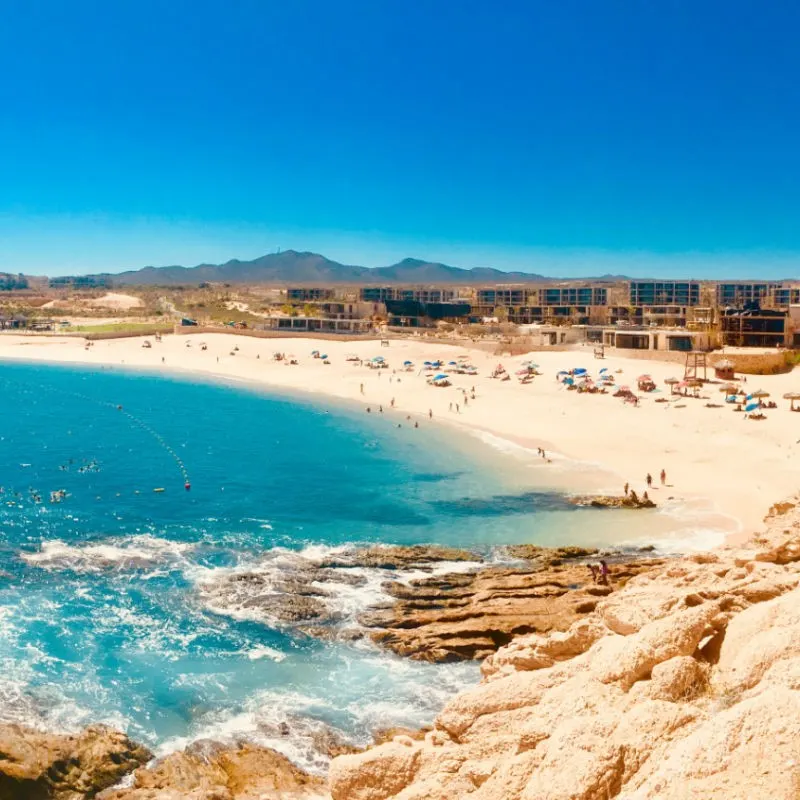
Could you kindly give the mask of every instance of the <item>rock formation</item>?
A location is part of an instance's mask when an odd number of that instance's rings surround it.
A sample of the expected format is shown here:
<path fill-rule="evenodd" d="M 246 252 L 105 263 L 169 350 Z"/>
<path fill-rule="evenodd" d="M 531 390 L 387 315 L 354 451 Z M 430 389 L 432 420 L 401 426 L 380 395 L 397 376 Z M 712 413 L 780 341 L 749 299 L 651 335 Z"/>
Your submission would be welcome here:
<path fill-rule="evenodd" d="M 47 797 L 56 800 L 76 800 L 80 798 L 93 798 L 102 790 L 112 786 L 152 757 L 147 749 L 134 743 L 123 734 L 102 726 L 93 726 L 78 734 L 47 734 L 17 725 L 0 725 L 0 800 L 42 800 Z"/>
<path fill-rule="evenodd" d="M 173 754 L 135 772 L 132 786 L 109 790 L 98 796 L 98 800 L 322 800 L 328 797 L 324 779 L 309 775 L 296 767 L 282 755 L 272 750 L 245 744 L 234 747 L 225 747 L 209 742 L 199 741 L 183 752 Z"/>
<path fill-rule="evenodd" d="M 597 552 L 575 547 L 549 548 L 521 545 L 505 548 L 506 567 L 497 566 L 496 555 L 487 563 L 478 553 L 435 546 L 379 546 L 345 549 L 324 557 L 313 558 L 302 553 L 272 551 L 260 564 L 246 572 L 233 571 L 199 586 L 200 595 L 212 610 L 288 627 L 319 639 L 356 640 L 370 632 L 374 641 L 399 654 L 422 660 L 442 662 L 483 658 L 520 633 L 566 628 L 578 617 L 591 611 L 610 587 L 593 585 L 589 568 L 576 562 Z M 656 562 L 630 557 L 614 567 L 613 587 Z M 341 599 L 357 591 L 359 597 L 349 604 Z M 358 602 L 370 604 L 356 615 Z"/>
<path fill-rule="evenodd" d="M 798 800 L 800 788 L 800 510 L 789 504 L 774 510 L 767 532 L 743 545 L 666 562 L 632 578 L 621 590 L 599 599 L 595 608 L 563 631 L 519 635 L 483 662 L 483 682 L 450 701 L 422 741 L 404 735 L 359 754 L 334 759 L 329 777 L 332 800 L 610 800 L 754 800 Z"/>
<path fill-rule="evenodd" d="M 640 509 L 648 509 L 655 508 L 656 504 L 650 498 L 639 497 L 633 492 L 627 495 L 618 496 L 614 495 L 599 495 L 575 496 L 570 498 L 569 502 L 574 505 L 598 508 L 617 508 Z"/>
<path fill-rule="evenodd" d="M 634 575 L 662 564 L 664 560 L 644 559 L 613 565 L 610 585 L 594 584 L 587 564 L 564 563 L 565 559 L 584 558 L 590 551 L 568 548 L 557 550 L 521 546 L 509 549 L 512 555 L 528 559 L 524 565 L 517 567 L 485 567 L 475 572 L 432 576 L 405 583 L 395 582 L 384 585 L 385 591 L 397 601 L 391 606 L 362 613 L 358 620 L 365 626 L 381 629 L 371 634 L 374 641 L 400 655 L 431 662 L 448 662 L 485 658 L 520 634 L 567 629 L 573 622 L 594 610 L 600 600 Z"/>

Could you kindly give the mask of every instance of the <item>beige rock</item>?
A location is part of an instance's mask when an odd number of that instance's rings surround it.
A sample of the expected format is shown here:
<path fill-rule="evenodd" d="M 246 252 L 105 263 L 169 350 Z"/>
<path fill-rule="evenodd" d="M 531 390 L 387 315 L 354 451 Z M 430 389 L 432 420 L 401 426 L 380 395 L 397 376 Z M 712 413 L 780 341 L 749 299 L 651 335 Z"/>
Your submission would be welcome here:
<path fill-rule="evenodd" d="M 390 744 L 334 761 L 329 782 L 334 800 L 601 800 L 798 800 L 800 793 L 800 505 L 795 500 L 775 520 L 774 526 L 746 547 L 725 548 L 662 565 L 632 579 L 567 628 L 520 635 L 483 662 L 483 682 L 449 702 L 423 741 Z"/>
<path fill-rule="evenodd" d="M 77 734 L 47 734 L 16 725 L 1 725 L 0 730 L 0 798 L 52 798 L 66 800 L 92 796 L 115 783 L 152 757 L 147 749 L 134 743 L 125 735 L 104 726 L 93 726 Z"/>
<path fill-rule="evenodd" d="M 309 775 L 296 767 L 283 756 L 275 751 L 246 744 L 234 747 L 226 747 L 209 742 L 196 742 L 187 751 L 172 754 L 145 768 L 136 770 L 132 787 L 104 792 L 97 800 L 170 800 L 176 798 L 195 800 L 318 800 L 326 797 L 325 782 L 320 778 Z"/>

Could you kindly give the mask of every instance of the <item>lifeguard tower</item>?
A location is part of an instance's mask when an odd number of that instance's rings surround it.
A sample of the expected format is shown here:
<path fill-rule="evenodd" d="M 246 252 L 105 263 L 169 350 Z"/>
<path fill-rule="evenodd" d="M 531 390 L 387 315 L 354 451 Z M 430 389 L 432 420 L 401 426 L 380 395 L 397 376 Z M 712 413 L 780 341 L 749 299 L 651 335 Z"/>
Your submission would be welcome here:
<path fill-rule="evenodd" d="M 707 375 L 707 353 L 703 351 L 692 351 L 687 352 L 686 356 L 684 376 L 684 380 L 692 379 L 704 382 L 708 380 Z"/>

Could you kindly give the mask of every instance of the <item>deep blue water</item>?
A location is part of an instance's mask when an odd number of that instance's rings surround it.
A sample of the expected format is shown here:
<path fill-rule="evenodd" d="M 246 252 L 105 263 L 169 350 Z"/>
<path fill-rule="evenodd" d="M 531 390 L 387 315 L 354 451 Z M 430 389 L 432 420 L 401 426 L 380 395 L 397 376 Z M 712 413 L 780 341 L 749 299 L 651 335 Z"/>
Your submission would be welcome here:
<path fill-rule="evenodd" d="M 555 519 L 575 519 L 558 495 L 512 486 L 492 455 L 479 464 L 474 445 L 422 420 L 417 430 L 401 416 L 366 415 L 362 410 L 261 394 L 247 388 L 199 383 L 135 373 L 5 364 L 0 369 L 0 571 L 0 717 L 62 727 L 106 720 L 156 747 L 167 748 L 199 736 L 245 733 L 280 748 L 302 763 L 321 765 L 306 735 L 316 719 L 364 742 L 376 726 L 427 723 L 448 696 L 478 675 L 475 665 L 429 666 L 400 660 L 365 645 L 320 642 L 278 626 L 210 609 L 197 587 L 230 570 L 258 564 L 281 547 L 307 554 L 349 543 L 436 543 L 485 548 L 498 543 L 535 540 Z M 358 590 L 340 598 L 343 605 L 359 606 Z M 51 491 L 66 491 L 63 502 L 50 503 Z M 289 720 L 292 734 L 276 733 L 276 726 Z"/>

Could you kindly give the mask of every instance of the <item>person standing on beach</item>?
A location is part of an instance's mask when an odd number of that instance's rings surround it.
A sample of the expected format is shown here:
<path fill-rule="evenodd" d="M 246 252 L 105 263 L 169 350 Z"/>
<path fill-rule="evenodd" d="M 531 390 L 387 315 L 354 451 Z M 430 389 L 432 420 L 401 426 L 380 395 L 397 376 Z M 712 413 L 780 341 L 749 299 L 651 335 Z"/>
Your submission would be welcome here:
<path fill-rule="evenodd" d="M 364 386 L 362 382 L 360 385 L 360 392 L 363 396 L 364 392 Z"/>
<path fill-rule="evenodd" d="M 600 580 L 599 582 L 603 585 L 609 585 L 609 569 L 606 561 L 602 560 L 600 562 Z"/>
<path fill-rule="evenodd" d="M 660 475 L 660 479 L 661 483 L 662 486 L 666 485 L 666 473 L 664 469 L 662 468 Z"/>
<path fill-rule="evenodd" d="M 433 414 L 432 409 L 429 409 L 429 419 L 431 419 L 433 418 Z"/>
<path fill-rule="evenodd" d="M 627 481 L 624 486 L 624 495 L 627 496 L 628 496 L 629 490 L 629 484 Z"/>
<path fill-rule="evenodd" d="M 652 488 L 652 476 L 648 473 L 646 477 L 646 481 L 648 488 Z"/>
<path fill-rule="evenodd" d="M 393 409 L 395 405 L 395 399 L 396 398 L 392 397 L 390 403 L 390 404 Z"/>

